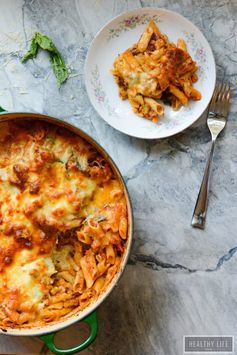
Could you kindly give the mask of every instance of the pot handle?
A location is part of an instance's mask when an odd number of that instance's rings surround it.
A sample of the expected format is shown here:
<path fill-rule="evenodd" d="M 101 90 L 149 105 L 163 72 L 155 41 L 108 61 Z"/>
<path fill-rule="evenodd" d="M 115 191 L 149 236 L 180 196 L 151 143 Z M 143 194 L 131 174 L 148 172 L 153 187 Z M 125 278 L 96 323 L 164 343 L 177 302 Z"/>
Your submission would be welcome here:
<path fill-rule="evenodd" d="M 57 347 L 54 342 L 54 338 L 56 334 L 57 333 L 52 333 L 40 336 L 40 339 L 44 341 L 44 342 L 51 351 L 56 354 L 61 355 L 65 355 L 74 354 L 78 352 L 79 352 L 87 347 L 93 342 L 97 335 L 98 327 L 96 312 L 96 310 L 92 313 L 80 322 L 84 322 L 88 324 L 90 328 L 90 334 L 89 336 L 83 343 L 71 348 L 67 349 L 62 349 Z"/>

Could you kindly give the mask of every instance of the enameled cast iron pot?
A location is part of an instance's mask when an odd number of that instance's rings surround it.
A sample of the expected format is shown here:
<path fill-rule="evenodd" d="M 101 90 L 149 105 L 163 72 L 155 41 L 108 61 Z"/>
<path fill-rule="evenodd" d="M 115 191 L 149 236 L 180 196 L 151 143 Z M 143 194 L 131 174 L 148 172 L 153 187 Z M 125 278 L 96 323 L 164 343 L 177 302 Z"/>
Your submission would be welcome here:
<path fill-rule="evenodd" d="M 117 283 L 124 269 L 127 262 L 131 246 L 133 229 L 133 221 L 131 204 L 127 189 L 120 172 L 114 162 L 105 150 L 93 139 L 85 133 L 76 127 L 57 118 L 52 117 L 35 113 L 7 113 L 0 107 L 1 116 L 0 114 L 0 122 L 25 120 L 30 121 L 45 121 L 58 126 L 66 128 L 84 139 L 97 149 L 100 154 L 109 162 L 115 174 L 118 178 L 123 186 L 127 204 L 128 214 L 128 236 L 127 247 L 119 270 L 107 289 L 98 299 L 83 310 L 67 317 L 63 320 L 39 327 L 27 328 L 18 328 L 10 329 L 12 328 L 0 329 L 0 334 L 3 334 L 17 336 L 39 336 L 46 344 L 50 350 L 56 354 L 73 354 L 82 350 L 89 346 L 97 336 L 98 324 L 97 325 L 96 311 L 97 307 L 101 304 L 110 293 Z M 74 347 L 66 349 L 61 349 L 56 346 L 54 342 L 54 336 L 58 331 L 77 322 L 84 322 L 88 324 L 90 328 L 90 333 L 87 339 L 82 343 Z"/>

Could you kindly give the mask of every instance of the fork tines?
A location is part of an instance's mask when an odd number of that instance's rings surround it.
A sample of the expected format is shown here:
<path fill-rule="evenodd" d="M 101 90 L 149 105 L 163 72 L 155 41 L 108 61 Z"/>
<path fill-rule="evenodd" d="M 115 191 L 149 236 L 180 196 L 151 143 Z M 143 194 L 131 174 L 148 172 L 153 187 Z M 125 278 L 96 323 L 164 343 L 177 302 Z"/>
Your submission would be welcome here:
<path fill-rule="evenodd" d="M 218 83 L 215 88 L 210 104 L 209 108 L 209 112 L 211 112 L 215 114 L 216 115 L 226 118 L 227 116 L 229 106 L 230 98 L 230 88 L 229 84 L 222 82 L 223 83 Z"/>

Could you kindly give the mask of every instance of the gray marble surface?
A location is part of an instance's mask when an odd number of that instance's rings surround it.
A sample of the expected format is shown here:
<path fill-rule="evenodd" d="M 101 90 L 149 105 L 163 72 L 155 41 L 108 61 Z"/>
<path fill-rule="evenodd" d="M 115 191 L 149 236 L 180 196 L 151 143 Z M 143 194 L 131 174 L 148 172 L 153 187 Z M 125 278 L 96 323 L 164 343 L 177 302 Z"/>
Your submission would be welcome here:
<path fill-rule="evenodd" d="M 115 160 L 126 180 L 134 208 L 135 230 L 133 246 L 128 266 L 118 286 L 98 310 L 99 334 L 95 342 L 82 354 L 115 355 L 183 355 L 183 335 L 237 335 L 237 217 L 237 119 L 236 115 L 237 57 L 236 45 L 237 31 L 237 0 L 161 0 L 157 1 L 147 0 L 60 0 L 0 0 L 0 106 L 16 111 L 34 111 L 60 117 L 83 129 L 101 143 Z M 210 136 L 203 117 L 193 126 L 182 133 L 169 139 L 149 141 L 134 139 L 116 131 L 105 123 L 94 110 L 87 96 L 84 81 L 84 62 L 88 48 L 97 31 L 111 18 L 127 10 L 147 6 L 163 7 L 181 13 L 201 29 L 211 45 L 215 56 L 219 79 L 227 79 L 231 84 L 232 91 L 231 110 L 227 127 L 218 140 L 213 166 L 207 225 L 205 231 L 192 229 L 189 224 L 202 177 L 208 150 L 210 146 Z M 50 35 L 70 66 L 71 73 L 68 82 L 59 90 L 45 54 L 40 52 L 36 60 L 21 64 L 20 58 L 28 47 L 29 41 L 35 30 Z M 11 338 L 0 335 L 0 353 L 35 354 L 51 354 L 38 338 Z M 58 336 L 59 344 L 66 346 L 78 342 L 87 330 L 77 323 Z"/>

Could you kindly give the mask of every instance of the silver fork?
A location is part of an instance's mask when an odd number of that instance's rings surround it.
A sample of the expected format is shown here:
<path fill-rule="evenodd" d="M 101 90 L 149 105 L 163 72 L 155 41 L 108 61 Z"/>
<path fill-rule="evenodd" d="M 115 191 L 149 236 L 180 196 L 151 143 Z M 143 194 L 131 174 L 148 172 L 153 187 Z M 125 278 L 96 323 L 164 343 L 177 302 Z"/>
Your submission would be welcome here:
<path fill-rule="evenodd" d="M 224 83 L 216 85 L 214 92 L 209 108 L 207 123 L 209 129 L 211 134 L 212 139 L 212 143 L 203 178 L 193 214 L 191 225 L 204 230 L 206 217 L 208 196 L 209 183 L 210 169 L 214 151 L 215 143 L 216 139 L 219 134 L 224 128 L 226 124 L 229 107 L 230 97 L 230 88 L 228 84 Z"/>

